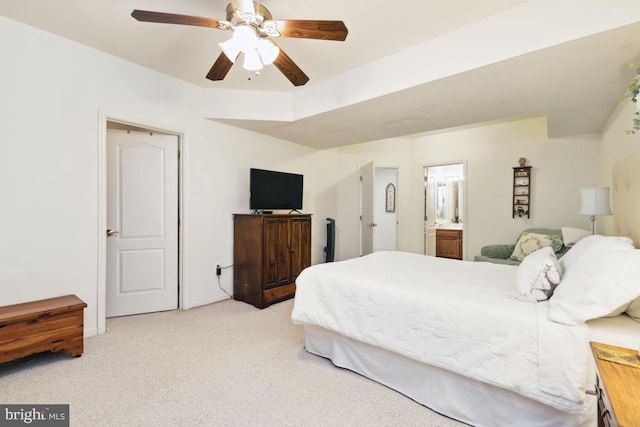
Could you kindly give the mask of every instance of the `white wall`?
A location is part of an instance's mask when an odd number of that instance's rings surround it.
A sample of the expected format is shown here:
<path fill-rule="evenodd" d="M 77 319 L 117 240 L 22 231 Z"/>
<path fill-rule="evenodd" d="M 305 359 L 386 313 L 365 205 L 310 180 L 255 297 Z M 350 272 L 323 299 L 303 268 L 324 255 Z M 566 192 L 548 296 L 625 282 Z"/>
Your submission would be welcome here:
<path fill-rule="evenodd" d="M 465 210 L 465 237 L 466 259 L 472 259 L 484 244 L 514 242 L 522 229 L 532 227 L 559 227 L 565 225 L 589 228 L 589 219 L 577 215 L 580 202 L 579 188 L 594 184 L 597 179 L 599 135 L 586 135 L 568 138 L 550 139 L 546 136 L 546 122 L 543 117 L 524 120 L 485 125 L 436 134 L 399 138 L 356 145 L 334 150 L 340 153 L 340 171 L 341 179 L 338 204 L 342 225 L 354 231 L 349 239 L 339 240 L 338 247 L 342 258 L 357 256 L 357 247 L 352 242 L 357 239 L 357 167 L 369 161 L 395 163 L 399 168 L 399 187 L 403 189 L 399 202 L 398 216 L 399 226 L 398 249 L 422 254 L 422 170 L 424 165 L 467 161 L 467 196 Z M 532 218 L 511 218 L 512 170 L 519 157 L 526 157 L 533 168 L 532 197 Z"/>
<path fill-rule="evenodd" d="M 0 211 L 3 233 L 0 248 L 0 306 L 66 294 L 76 294 L 88 304 L 85 314 L 86 334 L 96 333 L 99 324 L 98 297 L 100 241 L 104 231 L 100 226 L 100 176 L 101 172 L 100 119 L 105 115 L 128 119 L 140 124 L 184 132 L 184 245 L 184 307 L 190 307 L 226 298 L 216 285 L 215 264 L 232 265 L 232 213 L 249 211 L 249 167 L 261 167 L 305 174 L 304 210 L 314 214 L 312 258 L 314 262 L 321 262 L 324 243 L 324 216 L 336 217 L 336 187 L 331 177 L 336 155 L 245 131 L 204 119 L 201 114 L 202 89 L 0 16 L 0 59 L 3 77 L 0 81 L 3 153 L 0 162 L 0 180 L 3 207 Z M 222 278 L 224 288 L 232 290 L 232 270 L 226 270 Z"/>
<path fill-rule="evenodd" d="M 603 136 L 599 154 L 599 175 L 598 184 L 604 186 L 611 186 L 612 180 L 612 170 L 615 164 L 633 154 L 640 153 L 640 133 L 626 135 L 625 130 L 631 129 L 636 106 L 629 100 L 621 100 L 609 120 L 603 131 Z M 614 221 L 613 216 L 604 216 L 597 219 L 599 232 L 606 234 L 613 234 L 614 230 Z"/>
<path fill-rule="evenodd" d="M 190 307 L 226 298 L 215 281 L 215 266 L 232 264 L 232 213 L 248 211 L 248 168 L 259 167 L 305 174 L 304 211 L 314 214 L 312 262 L 322 262 L 327 217 L 336 218 L 336 260 L 358 256 L 359 239 L 359 166 L 373 160 L 377 166 L 398 167 L 397 199 L 398 249 L 420 253 L 422 249 L 421 175 L 424 164 L 467 161 L 467 197 L 465 235 L 468 258 L 472 258 L 484 244 L 514 241 L 520 230 L 527 227 L 570 225 L 589 228 L 589 219 L 577 215 L 580 187 L 596 184 L 605 185 L 613 164 L 627 153 L 640 151 L 638 136 L 625 136 L 633 106 L 621 105 L 613 116 L 601 142 L 600 134 L 549 140 L 543 118 L 454 130 L 438 134 L 392 139 L 319 152 L 302 146 L 226 126 L 202 118 L 204 99 L 202 89 L 0 16 L 0 59 L 2 66 L 0 115 L 3 132 L 0 178 L 3 207 L 0 218 L 4 226 L 0 254 L 1 305 L 72 293 L 86 301 L 85 326 L 89 334 L 97 331 L 100 236 L 105 232 L 100 226 L 100 114 L 114 115 L 142 124 L 182 131 L 185 135 L 184 172 L 184 307 Z M 518 157 L 527 157 L 533 168 L 532 219 L 511 219 L 510 210 L 512 169 Z M 223 286 L 231 291 L 233 272 L 226 270 L 222 278 Z"/>

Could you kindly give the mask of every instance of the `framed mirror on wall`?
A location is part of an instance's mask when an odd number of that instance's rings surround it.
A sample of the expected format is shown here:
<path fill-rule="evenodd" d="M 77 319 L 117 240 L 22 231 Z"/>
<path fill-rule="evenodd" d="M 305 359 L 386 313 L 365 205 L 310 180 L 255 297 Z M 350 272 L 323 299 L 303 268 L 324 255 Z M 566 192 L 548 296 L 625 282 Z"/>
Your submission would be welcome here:
<path fill-rule="evenodd" d="M 436 197 L 436 223 L 440 224 L 447 223 L 461 223 L 461 208 L 462 204 L 460 199 L 461 191 L 460 189 L 462 180 L 458 177 L 447 177 L 442 181 L 437 181 L 436 186 L 437 190 Z"/>

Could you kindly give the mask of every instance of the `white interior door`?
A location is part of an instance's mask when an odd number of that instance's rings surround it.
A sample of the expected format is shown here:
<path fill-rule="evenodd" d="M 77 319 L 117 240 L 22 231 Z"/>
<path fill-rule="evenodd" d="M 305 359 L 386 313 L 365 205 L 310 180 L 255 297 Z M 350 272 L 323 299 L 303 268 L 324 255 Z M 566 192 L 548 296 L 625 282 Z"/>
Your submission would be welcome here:
<path fill-rule="evenodd" d="M 174 309 L 178 308 L 178 136 L 169 135 L 109 130 L 107 140 L 107 255 L 106 316 L 111 317 Z"/>
<path fill-rule="evenodd" d="M 363 166 L 360 170 L 361 176 L 361 255 L 363 256 L 373 252 L 374 244 L 374 230 L 376 226 L 375 221 L 374 204 L 374 172 L 375 170 L 373 162 Z"/>
<path fill-rule="evenodd" d="M 373 251 L 393 251 L 397 250 L 397 224 L 398 226 L 396 203 L 399 192 L 398 181 L 398 169 L 394 167 L 375 167 L 374 172 L 374 181 L 373 200 L 375 223 L 377 225 L 373 230 L 375 235 Z"/>

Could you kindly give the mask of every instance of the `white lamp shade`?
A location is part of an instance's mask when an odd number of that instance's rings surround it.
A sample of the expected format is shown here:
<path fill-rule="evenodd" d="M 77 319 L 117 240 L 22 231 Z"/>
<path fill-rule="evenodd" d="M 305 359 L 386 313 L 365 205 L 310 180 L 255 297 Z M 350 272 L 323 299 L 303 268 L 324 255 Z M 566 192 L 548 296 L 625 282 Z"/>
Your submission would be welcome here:
<path fill-rule="evenodd" d="M 273 63 L 280 53 L 280 49 L 270 40 L 262 38 L 258 38 L 255 29 L 247 25 L 240 25 L 235 28 L 234 33 L 232 38 L 218 45 L 233 64 L 241 52 L 244 53 L 244 59 L 243 68 L 250 71 L 257 71 L 262 69 L 263 65 L 269 65 Z"/>
<path fill-rule="evenodd" d="M 240 25 L 235 28 L 234 32 L 233 37 L 237 45 L 242 52 L 246 53 L 250 51 L 255 50 L 258 42 L 258 38 L 255 30 L 247 25 Z"/>
<path fill-rule="evenodd" d="M 612 214 L 609 203 L 609 187 L 593 187 L 589 188 L 581 189 L 581 207 L 579 213 L 581 215 L 592 215 L 590 216 L 608 215 Z"/>
<path fill-rule="evenodd" d="M 244 53 L 244 61 L 243 68 L 247 70 L 253 71 L 257 71 L 262 69 L 263 67 L 258 51 L 254 50 L 250 51 Z"/>
<path fill-rule="evenodd" d="M 229 60 L 234 64 L 240 52 L 240 48 L 234 38 L 228 40 L 219 44 L 220 47 Z"/>
<path fill-rule="evenodd" d="M 269 65 L 273 63 L 280 53 L 280 49 L 271 41 L 267 39 L 260 39 L 257 45 L 257 49 L 264 65 Z"/>

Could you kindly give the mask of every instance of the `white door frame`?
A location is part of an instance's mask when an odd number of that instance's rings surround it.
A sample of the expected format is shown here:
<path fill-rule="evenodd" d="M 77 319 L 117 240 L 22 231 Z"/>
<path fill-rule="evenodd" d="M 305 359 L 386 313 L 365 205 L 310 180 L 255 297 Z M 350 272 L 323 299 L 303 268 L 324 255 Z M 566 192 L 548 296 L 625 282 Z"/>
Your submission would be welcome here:
<path fill-rule="evenodd" d="M 360 230 L 359 235 L 360 239 L 359 246 L 359 257 L 373 252 L 375 237 L 375 212 L 374 208 L 375 194 L 375 188 L 374 184 L 375 180 L 375 163 L 372 161 L 359 167 L 359 171 L 360 215 Z M 364 244 L 365 235 L 369 234 L 364 230 L 368 228 L 370 235 L 370 240 L 369 244 L 371 251 L 366 253 L 367 249 Z M 365 191 L 365 181 L 364 177 L 365 173 L 370 173 L 370 185 L 369 192 Z M 366 212 L 370 215 L 370 219 L 365 213 L 365 203 L 366 205 Z M 369 220 L 371 224 L 365 224 L 365 219 Z"/>
<path fill-rule="evenodd" d="M 178 197 L 179 212 L 178 263 L 179 272 L 178 281 L 178 309 L 187 308 L 184 303 L 187 293 L 186 280 L 187 274 L 184 269 L 185 248 L 188 248 L 186 235 L 187 225 L 185 211 L 187 196 L 185 189 L 189 187 L 185 181 L 188 174 L 184 173 L 184 166 L 187 162 L 187 131 L 170 125 L 154 123 L 148 120 L 132 118 L 99 110 L 98 165 L 98 199 L 97 238 L 98 246 L 97 251 L 98 255 L 97 264 L 97 297 L 96 306 L 98 334 L 104 333 L 106 329 L 106 278 L 107 268 L 106 264 L 107 250 L 106 230 L 107 226 L 107 122 L 116 122 L 141 128 L 172 134 L 178 136 L 178 147 L 180 154 L 178 166 L 179 170 Z"/>

